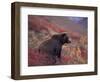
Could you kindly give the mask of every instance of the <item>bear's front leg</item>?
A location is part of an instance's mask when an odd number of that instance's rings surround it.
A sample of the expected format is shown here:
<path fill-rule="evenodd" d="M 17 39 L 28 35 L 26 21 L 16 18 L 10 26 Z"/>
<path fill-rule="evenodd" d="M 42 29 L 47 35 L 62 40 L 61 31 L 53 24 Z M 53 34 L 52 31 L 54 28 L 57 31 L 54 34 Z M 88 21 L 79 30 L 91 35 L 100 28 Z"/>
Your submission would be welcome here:
<path fill-rule="evenodd" d="M 61 48 L 57 48 L 56 51 L 56 64 L 61 64 Z"/>

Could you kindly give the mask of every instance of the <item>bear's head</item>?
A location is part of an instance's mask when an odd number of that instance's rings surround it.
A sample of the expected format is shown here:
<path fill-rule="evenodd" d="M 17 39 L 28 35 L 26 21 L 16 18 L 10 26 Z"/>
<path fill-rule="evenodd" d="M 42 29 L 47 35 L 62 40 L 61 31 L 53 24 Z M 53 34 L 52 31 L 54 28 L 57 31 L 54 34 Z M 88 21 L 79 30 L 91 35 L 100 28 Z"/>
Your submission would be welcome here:
<path fill-rule="evenodd" d="M 68 36 L 67 33 L 59 33 L 61 34 L 56 34 L 52 36 L 52 38 L 58 40 L 61 44 L 70 43 L 71 43 L 71 41 Z"/>

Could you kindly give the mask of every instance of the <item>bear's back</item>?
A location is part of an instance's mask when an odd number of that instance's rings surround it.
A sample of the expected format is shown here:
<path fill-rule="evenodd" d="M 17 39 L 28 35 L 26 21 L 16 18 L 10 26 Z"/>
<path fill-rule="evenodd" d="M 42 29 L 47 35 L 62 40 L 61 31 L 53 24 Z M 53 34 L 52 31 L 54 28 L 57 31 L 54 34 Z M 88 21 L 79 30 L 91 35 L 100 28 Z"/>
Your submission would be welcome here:
<path fill-rule="evenodd" d="M 50 40 L 47 40 L 40 44 L 39 49 L 40 52 L 43 52 L 49 54 L 54 54 L 54 51 L 55 49 L 58 45 L 59 44 L 57 40 L 52 39 L 48 39 Z"/>

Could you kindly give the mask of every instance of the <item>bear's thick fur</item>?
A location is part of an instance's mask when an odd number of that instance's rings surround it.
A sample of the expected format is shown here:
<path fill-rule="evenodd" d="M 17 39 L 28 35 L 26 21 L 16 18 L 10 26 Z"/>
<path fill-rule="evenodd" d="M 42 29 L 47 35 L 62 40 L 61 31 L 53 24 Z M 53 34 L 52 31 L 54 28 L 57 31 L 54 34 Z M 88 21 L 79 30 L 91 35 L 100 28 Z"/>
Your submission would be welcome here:
<path fill-rule="evenodd" d="M 53 63 L 54 65 L 56 63 L 56 59 L 57 57 L 60 61 L 61 58 L 61 54 L 62 46 L 63 45 L 66 43 L 71 43 L 71 41 L 70 41 L 68 36 L 67 33 L 59 33 L 61 34 L 56 34 L 51 37 L 51 39 L 45 41 L 41 44 L 40 44 L 39 48 L 39 52 L 42 53 L 44 53 L 50 56 L 50 58 L 51 56 L 54 62 Z"/>

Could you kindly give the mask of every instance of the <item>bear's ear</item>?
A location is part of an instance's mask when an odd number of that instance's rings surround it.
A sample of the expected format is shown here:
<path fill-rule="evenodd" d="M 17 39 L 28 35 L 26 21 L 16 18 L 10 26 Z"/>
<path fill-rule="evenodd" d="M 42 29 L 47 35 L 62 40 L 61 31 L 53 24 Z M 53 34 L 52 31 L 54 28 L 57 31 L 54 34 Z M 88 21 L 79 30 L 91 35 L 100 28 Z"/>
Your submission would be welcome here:
<path fill-rule="evenodd" d="M 61 34 L 62 37 L 64 37 L 68 34 L 62 33 L 64 34 Z"/>

